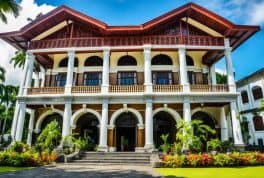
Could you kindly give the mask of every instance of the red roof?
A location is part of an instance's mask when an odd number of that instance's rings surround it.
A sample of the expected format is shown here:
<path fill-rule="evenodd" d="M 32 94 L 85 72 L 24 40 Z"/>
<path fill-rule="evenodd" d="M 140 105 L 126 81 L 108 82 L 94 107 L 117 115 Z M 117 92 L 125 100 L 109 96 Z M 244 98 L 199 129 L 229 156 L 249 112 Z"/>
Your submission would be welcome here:
<path fill-rule="evenodd" d="M 231 46 L 234 48 L 238 47 L 241 44 L 247 39 L 255 33 L 261 29 L 257 26 L 237 25 L 222 17 L 194 3 L 189 3 L 182 6 L 160 16 L 140 25 L 128 26 L 110 26 L 105 23 L 101 21 L 88 16 L 80 12 L 63 5 L 40 17 L 36 19 L 32 22 L 17 31 L 5 33 L 0 34 L 0 38 L 19 49 L 27 49 L 27 42 L 43 32 L 63 21 L 70 19 L 70 20 L 74 20 L 91 25 L 103 34 L 107 36 L 133 33 L 137 34 L 146 33 L 150 30 L 158 26 L 160 26 L 176 18 L 189 17 L 204 24 L 205 25 L 221 34 L 226 37 L 229 37 L 231 40 Z"/>

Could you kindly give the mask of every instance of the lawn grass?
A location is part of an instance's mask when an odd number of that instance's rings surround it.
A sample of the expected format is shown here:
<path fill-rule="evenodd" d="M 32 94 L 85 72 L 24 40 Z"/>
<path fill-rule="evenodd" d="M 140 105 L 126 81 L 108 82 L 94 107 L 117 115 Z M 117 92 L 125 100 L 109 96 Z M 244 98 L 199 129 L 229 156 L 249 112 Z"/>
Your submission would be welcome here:
<path fill-rule="evenodd" d="M 19 171 L 20 170 L 31 169 L 31 167 L 10 167 L 0 166 L 0 174 L 11 172 Z"/>
<path fill-rule="evenodd" d="M 264 178 L 264 166 L 258 166 L 254 167 L 244 167 L 224 168 L 157 168 L 156 171 L 166 178 Z"/>

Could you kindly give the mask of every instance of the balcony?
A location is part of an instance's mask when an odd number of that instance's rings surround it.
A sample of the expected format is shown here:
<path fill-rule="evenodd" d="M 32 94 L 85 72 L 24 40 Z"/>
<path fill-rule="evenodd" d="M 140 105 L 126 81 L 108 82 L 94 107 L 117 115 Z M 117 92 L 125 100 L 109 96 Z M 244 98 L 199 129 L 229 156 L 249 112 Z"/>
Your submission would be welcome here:
<path fill-rule="evenodd" d="M 111 85 L 109 88 L 109 92 L 112 93 L 133 93 L 144 92 L 144 86 L 142 85 Z"/>
<path fill-rule="evenodd" d="M 212 93 L 225 93 L 229 92 L 228 85 L 190 85 L 190 90 L 191 92 Z M 109 93 L 142 93 L 145 91 L 144 86 L 145 85 L 110 85 L 109 88 Z M 64 92 L 64 87 L 45 87 L 41 88 L 28 88 L 27 91 L 28 95 L 49 94 L 63 94 Z M 183 86 L 181 85 L 153 85 L 153 93 L 179 93 L 183 92 Z M 101 86 L 73 86 L 71 90 L 72 94 L 90 94 L 101 93 Z"/>
<path fill-rule="evenodd" d="M 63 94 L 64 92 L 64 87 L 36 87 L 34 88 L 28 88 L 27 90 L 27 94 L 29 95 L 44 94 Z"/>
<path fill-rule="evenodd" d="M 191 85 L 190 88 L 191 92 L 228 92 L 228 90 L 229 92 L 228 85 L 224 85 L 220 84 L 218 85 Z"/>
<path fill-rule="evenodd" d="M 101 91 L 101 87 L 99 86 L 73 86 L 72 89 L 72 93 L 100 93 Z"/>
<path fill-rule="evenodd" d="M 91 47 L 112 46 L 137 46 L 146 44 L 159 45 L 176 45 L 183 44 L 187 45 L 208 46 L 224 46 L 224 38 L 220 37 L 202 36 L 188 36 L 166 35 L 156 35 L 154 36 L 145 36 L 123 37 L 100 37 L 70 38 L 56 39 L 31 41 L 29 48 L 32 49 L 37 49 L 56 48 L 79 47 Z"/>
<path fill-rule="evenodd" d="M 177 92 L 182 92 L 182 86 L 180 85 L 153 85 L 153 92 L 158 93 L 165 92 L 169 93 L 168 92 L 170 93 Z"/>

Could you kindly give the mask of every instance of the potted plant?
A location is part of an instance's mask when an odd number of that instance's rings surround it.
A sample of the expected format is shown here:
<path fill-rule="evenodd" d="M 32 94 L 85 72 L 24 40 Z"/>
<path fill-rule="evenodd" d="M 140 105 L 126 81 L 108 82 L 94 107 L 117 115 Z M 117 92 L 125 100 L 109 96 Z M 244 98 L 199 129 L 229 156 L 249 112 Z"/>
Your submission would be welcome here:
<path fill-rule="evenodd" d="M 221 150 L 221 141 L 218 139 L 211 139 L 211 140 L 207 142 L 207 151 L 211 151 L 212 155 L 216 155 L 219 150 Z"/>
<path fill-rule="evenodd" d="M 163 142 L 163 143 L 164 144 L 160 145 L 160 149 L 162 150 L 164 155 L 166 155 L 170 149 L 171 145 L 170 147 L 170 144 L 167 143 L 167 141 L 169 134 L 165 134 L 167 135 L 163 134 L 162 133 L 161 138 Z"/>

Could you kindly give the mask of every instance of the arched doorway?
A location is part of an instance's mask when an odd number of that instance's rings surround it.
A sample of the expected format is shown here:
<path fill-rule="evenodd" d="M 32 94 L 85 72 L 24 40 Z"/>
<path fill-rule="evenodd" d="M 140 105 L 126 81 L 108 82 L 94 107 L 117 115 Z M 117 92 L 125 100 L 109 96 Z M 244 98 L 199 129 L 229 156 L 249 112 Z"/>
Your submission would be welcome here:
<path fill-rule="evenodd" d="M 99 126 L 98 128 L 99 122 L 97 116 L 91 113 L 85 113 L 79 117 L 76 123 L 76 126 L 75 133 L 78 133 L 79 136 L 84 139 L 88 139 L 89 137 L 89 144 L 88 151 L 90 151 L 94 150 L 95 146 L 98 145 L 99 141 Z"/>
<path fill-rule="evenodd" d="M 61 115 L 57 113 L 52 113 L 54 114 L 51 114 L 45 117 L 45 118 L 42 123 L 40 128 L 41 130 L 41 131 L 51 122 L 55 120 L 58 122 L 60 129 L 61 131 L 62 129 L 62 125 L 63 119 Z"/>
<path fill-rule="evenodd" d="M 61 114 L 57 113 L 53 113 L 49 114 L 41 118 L 40 117 L 38 122 L 37 120 L 35 132 L 32 136 L 32 144 L 35 144 L 37 140 L 38 137 L 48 124 L 55 120 L 58 122 L 59 127 L 61 134 L 62 132 L 62 128 L 63 118 Z M 56 144 L 59 145 L 59 142 Z"/>
<path fill-rule="evenodd" d="M 116 130 L 116 147 L 117 151 L 135 151 L 136 143 L 136 134 L 137 126 L 138 122 L 136 116 L 131 112 L 125 112 L 127 113 L 123 113 L 118 116 L 115 122 Z"/>
<path fill-rule="evenodd" d="M 215 125 L 215 120 L 208 114 L 205 112 L 199 111 L 195 113 L 192 116 L 192 120 L 200 120 L 204 123 L 201 124 L 204 124 L 208 126 L 212 129 L 216 130 L 216 134 L 214 134 L 208 133 L 207 138 L 207 140 L 202 140 L 204 147 L 203 145 L 203 150 L 207 149 L 206 148 L 206 141 L 207 141 L 213 138 L 216 138 L 219 132 L 218 130 L 217 132 Z M 194 135 L 198 135 L 200 134 L 196 128 L 194 128 L 193 130 L 194 134 L 193 132 Z"/>
<path fill-rule="evenodd" d="M 154 143 L 156 148 L 160 148 L 160 145 L 164 143 L 163 142 L 161 138 L 161 135 L 165 134 L 169 134 L 169 136 L 167 142 L 171 144 L 175 141 L 176 129 L 176 122 L 174 118 L 169 113 L 164 111 L 160 111 L 154 115 L 154 122 L 153 133 Z"/>

